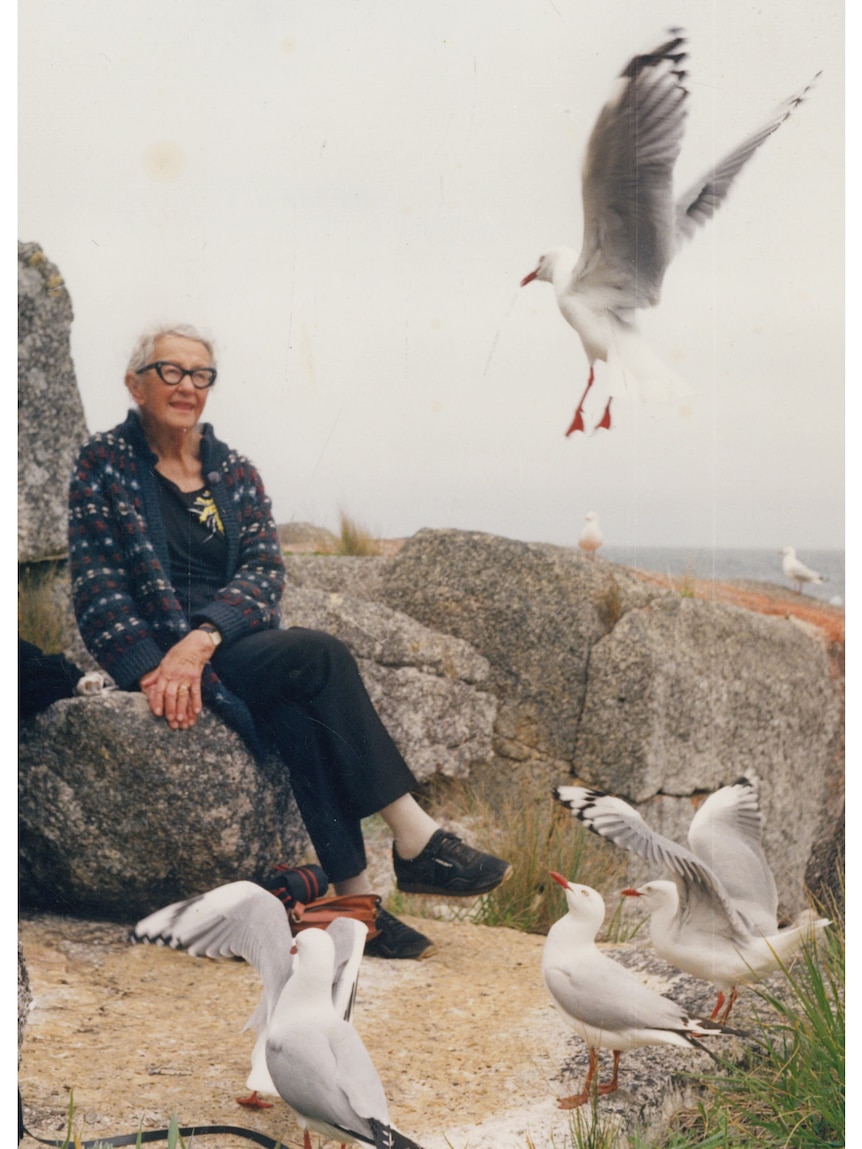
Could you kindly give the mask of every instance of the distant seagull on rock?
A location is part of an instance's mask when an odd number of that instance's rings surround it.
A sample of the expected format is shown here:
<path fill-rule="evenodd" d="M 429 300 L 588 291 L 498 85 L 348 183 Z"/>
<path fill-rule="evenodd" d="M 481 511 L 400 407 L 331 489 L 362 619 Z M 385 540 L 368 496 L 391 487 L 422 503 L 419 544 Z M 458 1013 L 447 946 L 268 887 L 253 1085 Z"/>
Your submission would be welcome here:
<path fill-rule="evenodd" d="M 674 881 L 653 880 L 636 889 L 623 889 L 622 894 L 643 899 L 650 914 L 650 937 L 660 957 L 682 970 L 713 984 L 719 993 L 711 1018 L 727 1018 L 738 995 L 737 985 L 753 981 L 782 967 L 816 932 L 830 923 L 825 919 L 814 920 L 806 912 L 798 925 L 779 930 L 777 920 L 777 890 L 761 844 L 761 815 L 756 780 L 744 778 L 711 794 L 698 809 L 688 829 L 689 849 L 651 830 L 639 812 L 621 799 L 594 789 L 571 786 L 557 786 L 555 796 L 590 830 L 639 856 L 670 871 Z"/>
<path fill-rule="evenodd" d="M 782 567 L 784 575 L 792 581 L 797 593 L 802 593 L 803 585 L 808 583 L 815 584 L 822 584 L 828 581 L 827 576 L 822 575 L 805 565 L 797 558 L 795 548 L 786 546 L 780 553 L 783 557 Z"/>
<path fill-rule="evenodd" d="M 590 1087 L 598 1067 L 598 1052 L 602 1047 L 613 1051 L 614 1065 L 612 1081 L 597 1085 L 597 1094 L 603 1095 L 617 1090 L 621 1052 L 653 1044 L 705 1049 L 698 1038 L 738 1032 L 725 1030 L 718 1023 L 690 1017 L 683 1008 L 644 985 L 636 975 L 598 950 L 594 940 L 605 918 L 605 904 L 599 893 L 590 887 L 570 882 L 556 872 L 550 875 L 564 889 L 569 912 L 549 930 L 542 957 L 542 974 L 551 998 L 568 1025 L 586 1042 L 589 1050 L 589 1069 L 582 1093 L 559 1099 L 560 1108 L 571 1109 L 586 1103 L 590 1097 Z"/>
<path fill-rule="evenodd" d="M 683 30 L 670 28 L 667 40 L 652 51 L 632 58 L 621 74 L 614 93 L 600 113 L 589 140 L 582 171 L 583 239 L 580 257 L 571 248 L 559 247 L 546 251 L 520 285 L 539 279 L 553 284 L 561 312 L 580 337 L 590 364 L 588 383 L 566 435 L 585 430 L 583 405 L 594 382 L 594 365 L 597 358 L 606 362 L 614 380 L 621 371 L 647 395 L 674 397 L 688 390 L 680 378 L 662 363 L 635 327 L 635 310 L 658 305 L 665 270 L 679 249 L 718 209 L 743 166 L 806 97 L 810 84 L 786 101 L 766 123 L 710 169 L 678 198 L 673 197 L 673 170 L 681 148 L 688 93 L 686 78 L 687 41 Z M 611 427 L 610 398 L 595 429 Z"/>
<path fill-rule="evenodd" d="M 579 547 L 592 559 L 596 551 L 602 546 L 603 540 L 599 526 L 597 513 L 590 511 L 585 515 L 586 523 L 581 532 L 578 542 Z"/>

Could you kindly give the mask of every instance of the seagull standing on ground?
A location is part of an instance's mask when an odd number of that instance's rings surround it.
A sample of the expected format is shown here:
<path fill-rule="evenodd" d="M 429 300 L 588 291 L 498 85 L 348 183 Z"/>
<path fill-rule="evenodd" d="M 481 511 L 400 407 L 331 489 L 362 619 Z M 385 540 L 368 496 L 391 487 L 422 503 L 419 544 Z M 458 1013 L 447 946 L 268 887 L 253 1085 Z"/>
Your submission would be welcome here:
<path fill-rule="evenodd" d="M 280 1095 L 296 1112 L 304 1131 L 304 1149 L 311 1149 L 309 1129 L 338 1140 L 366 1143 L 378 1149 L 421 1149 L 417 1144 L 391 1127 L 386 1098 L 378 1073 L 357 1031 L 334 1008 L 330 989 L 333 973 L 334 947 L 328 931 L 310 928 L 297 935 L 295 970 L 281 994 L 270 1025 L 266 1049 L 267 1065 Z"/>
<path fill-rule="evenodd" d="M 591 788 L 558 786 L 554 794 L 587 828 L 646 860 L 658 863 L 671 872 L 674 881 L 654 881 L 621 891 L 624 895 L 641 898 L 650 912 L 650 937 L 660 957 L 682 970 L 713 984 L 719 992 L 711 1017 L 726 1020 L 737 997 L 737 985 L 755 980 L 783 966 L 814 933 L 830 923 L 806 915 L 802 923 L 779 931 L 777 920 L 777 890 L 761 844 L 761 814 L 756 780 L 744 778 L 711 794 L 696 812 L 688 831 L 690 850 L 651 830 L 639 812 L 622 800 Z"/>
<path fill-rule="evenodd" d="M 597 1071 L 599 1048 L 613 1050 L 614 1064 L 612 1081 L 596 1086 L 599 1095 L 616 1091 L 621 1052 L 652 1044 L 660 1044 L 705 1049 L 698 1038 L 729 1032 L 714 1022 L 689 1017 L 686 1011 L 669 999 L 646 987 L 633 973 L 599 951 L 594 941 L 605 917 L 605 905 L 600 893 L 589 887 L 572 883 L 553 871 L 550 876 L 564 889 L 569 912 L 551 927 L 543 950 L 542 971 L 545 984 L 557 1009 L 571 1028 L 586 1042 L 589 1050 L 589 1069 L 582 1093 L 559 1099 L 560 1109 L 576 1108 L 589 1100 L 591 1083 Z"/>
<path fill-rule="evenodd" d="M 583 240 L 579 257 L 571 248 L 558 247 L 544 253 L 520 285 L 539 279 L 553 284 L 561 312 L 580 337 L 590 364 L 588 383 L 566 435 L 585 430 L 583 406 L 594 380 L 594 361 L 603 359 L 616 376 L 621 369 L 646 392 L 672 397 L 686 391 L 685 383 L 661 362 L 635 328 L 635 310 L 658 305 L 665 270 L 681 245 L 717 211 L 741 169 L 765 140 L 787 119 L 809 91 L 810 84 L 786 101 L 771 118 L 675 200 L 673 192 L 673 170 L 680 150 L 686 113 L 686 38 L 683 30 L 673 28 L 667 40 L 652 51 L 632 58 L 621 74 L 615 92 L 600 113 L 589 140 L 582 172 Z M 595 429 L 611 427 L 610 399 Z"/>
<path fill-rule="evenodd" d="M 271 1106 L 258 1097 L 259 1093 L 278 1094 L 266 1063 L 266 1047 L 271 1020 L 282 992 L 294 970 L 293 936 L 284 905 L 271 893 L 252 882 L 240 881 L 220 886 L 204 894 L 164 907 L 136 923 L 131 940 L 185 948 L 193 957 L 241 957 L 255 968 L 263 984 L 261 999 L 245 1027 L 256 1030 L 256 1040 L 252 1055 L 252 1067 L 246 1083 L 252 1095 L 236 1099 L 245 1106 L 267 1108 Z M 330 988 L 334 1011 L 345 1020 L 350 1020 L 354 1004 L 360 964 L 367 932 L 365 925 L 348 918 L 339 918 L 327 928 L 336 952 Z"/>
<path fill-rule="evenodd" d="M 797 558 L 795 548 L 787 546 L 780 553 L 783 557 L 782 567 L 784 575 L 793 582 L 796 592 L 801 594 L 805 583 L 822 584 L 827 581 L 827 577 L 822 575 L 805 565 Z"/>
<path fill-rule="evenodd" d="M 579 547 L 592 559 L 596 551 L 602 546 L 603 540 L 599 526 L 597 513 L 590 511 L 585 516 L 585 525 L 581 532 L 578 542 Z"/>
<path fill-rule="evenodd" d="M 283 904 L 269 892 L 251 882 L 242 881 L 229 884 L 155 912 L 135 925 L 134 939 L 186 947 L 192 956 L 242 957 L 255 967 L 264 985 L 261 1000 L 248 1024 L 258 1030 L 248 1088 L 278 1094 L 295 1110 L 304 1132 L 304 1149 L 311 1149 L 309 1128 L 344 1142 L 362 1142 L 380 1149 L 421 1149 L 418 1145 L 391 1127 L 384 1090 L 367 1050 L 350 1021 L 367 928 L 358 921 L 345 917 L 336 919 L 324 930 L 311 926 L 293 938 Z"/>

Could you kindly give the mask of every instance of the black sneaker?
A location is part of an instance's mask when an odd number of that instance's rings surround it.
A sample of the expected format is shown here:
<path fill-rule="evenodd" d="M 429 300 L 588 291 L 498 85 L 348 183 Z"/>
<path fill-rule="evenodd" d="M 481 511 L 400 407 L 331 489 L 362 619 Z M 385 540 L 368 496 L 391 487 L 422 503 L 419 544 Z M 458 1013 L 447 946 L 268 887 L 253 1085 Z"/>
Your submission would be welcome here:
<path fill-rule="evenodd" d="M 489 854 L 475 850 L 452 833 L 439 829 L 432 836 L 424 849 L 415 859 L 407 860 L 400 858 L 393 843 L 393 862 L 397 887 L 402 892 L 465 897 L 487 893 L 501 884 L 511 874 L 511 865 Z"/>
<path fill-rule="evenodd" d="M 385 910 L 380 909 L 375 923 L 380 932 L 366 943 L 364 951 L 366 955 L 390 959 L 424 959 L 436 953 L 436 947 L 430 939 L 410 927 Z"/>

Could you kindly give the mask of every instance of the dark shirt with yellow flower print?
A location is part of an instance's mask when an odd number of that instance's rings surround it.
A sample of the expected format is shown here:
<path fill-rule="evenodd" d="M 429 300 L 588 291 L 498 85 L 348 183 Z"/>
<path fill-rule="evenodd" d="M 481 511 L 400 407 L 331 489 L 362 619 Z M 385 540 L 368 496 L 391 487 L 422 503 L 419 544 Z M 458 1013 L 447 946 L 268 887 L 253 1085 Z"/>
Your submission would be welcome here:
<path fill-rule="evenodd" d="M 223 523 L 210 490 L 206 487 L 190 492 L 185 492 L 158 472 L 162 514 L 166 531 L 171 564 L 171 580 L 188 616 L 212 600 L 214 593 L 223 587 L 228 580 L 226 568 L 227 556 L 227 545 Z"/>

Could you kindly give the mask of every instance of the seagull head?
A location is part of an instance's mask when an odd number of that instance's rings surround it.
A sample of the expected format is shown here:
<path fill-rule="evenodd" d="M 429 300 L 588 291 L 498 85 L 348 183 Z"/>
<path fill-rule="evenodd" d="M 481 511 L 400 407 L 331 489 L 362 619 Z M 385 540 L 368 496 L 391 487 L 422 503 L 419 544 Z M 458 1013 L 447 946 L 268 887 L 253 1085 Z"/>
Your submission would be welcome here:
<path fill-rule="evenodd" d="M 621 895 L 628 897 L 635 897 L 644 899 L 644 904 L 649 912 L 666 907 L 671 908 L 675 910 L 678 904 L 678 892 L 674 881 L 656 880 L 647 883 L 637 888 L 627 888 L 620 891 Z"/>
<path fill-rule="evenodd" d="M 594 938 L 605 919 L 605 905 L 602 897 L 596 890 L 590 887 L 570 882 L 557 872 L 551 871 L 549 876 L 565 890 L 569 917 L 588 928 L 590 937 Z"/>
<path fill-rule="evenodd" d="M 326 931 L 316 928 L 308 928 L 295 936 L 292 954 L 295 949 L 294 963 L 294 977 L 298 977 L 307 986 L 325 985 L 328 995 L 331 987 L 335 953 L 332 939 Z"/>
<path fill-rule="evenodd" d="M 520 281 L 522 287 L 535 280 L 553 283 L 558 270 L 563 272 L 567 279 L 577 260 L 576 254 L 571 248 L 559 247 L 547 251 L 539 257 L 536 267 Z"/>

